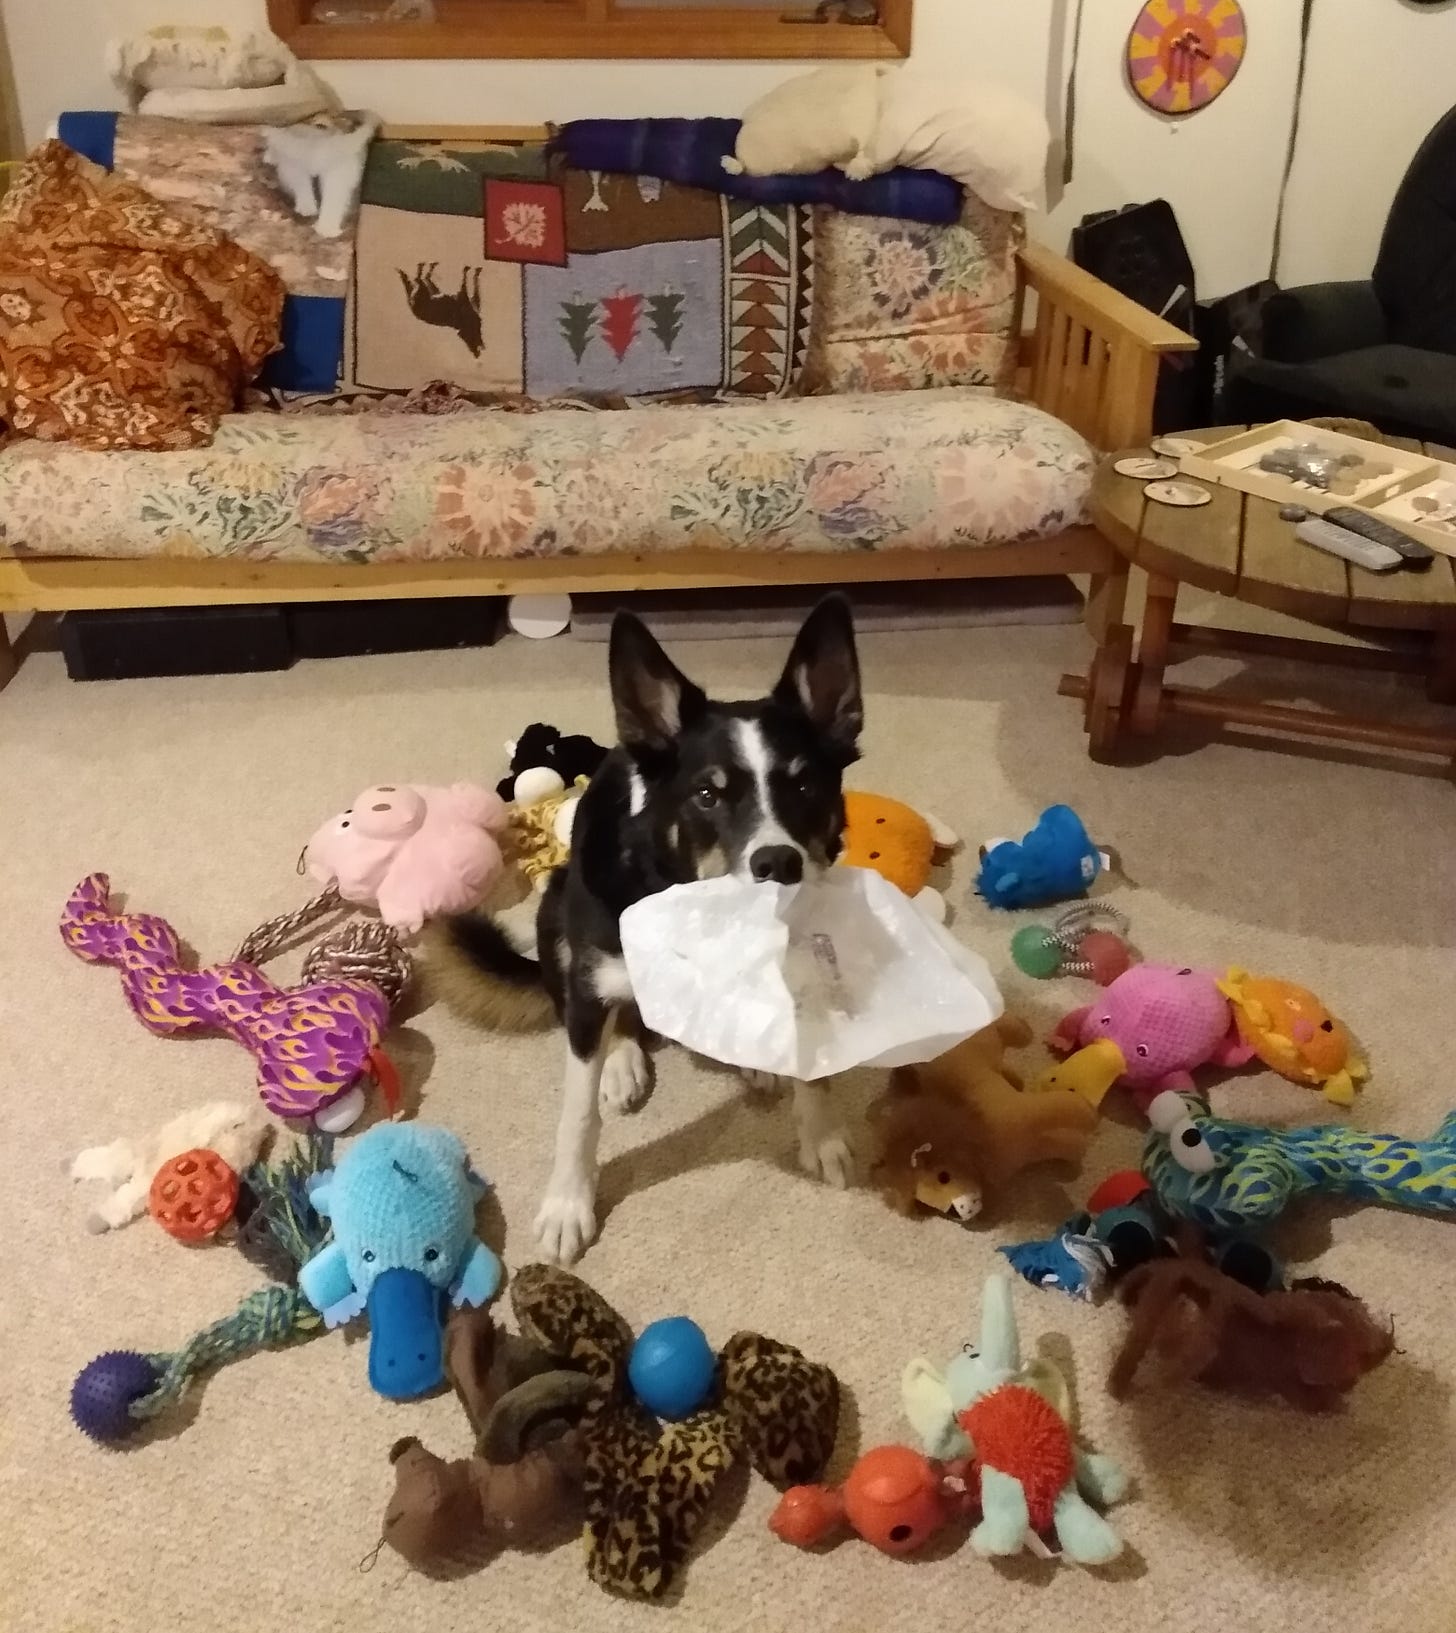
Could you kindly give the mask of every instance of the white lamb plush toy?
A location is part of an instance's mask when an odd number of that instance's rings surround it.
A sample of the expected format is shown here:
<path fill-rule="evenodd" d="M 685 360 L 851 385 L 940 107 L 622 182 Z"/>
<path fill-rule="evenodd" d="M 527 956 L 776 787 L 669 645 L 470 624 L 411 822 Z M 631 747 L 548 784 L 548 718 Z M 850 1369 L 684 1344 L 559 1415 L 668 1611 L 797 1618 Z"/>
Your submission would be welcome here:
<path fill-rule="evenodd" d="M 69 1167 L 73 1180 L 101 1180 L 113 1189 L 96 1203 L 87 1219 L 87 1229 L 96 1234 L 122 1227 L 145 1211 L 152 1179 L 166 1161 L 195 1148 L 211 1149 L 239 1174 L 256 1159 L 272 1125 L 260 1102 L 245 1103 L 215 1102 L 181 1113 L 138 1143 L 119 1138 L 108 1145 L 92 1147 L 80 1152 Z"/>
<path fill-rule="evenodd" d="M 745 113 L 733 155 L 723 157 L 723 168 L 732 175 L 810 174 L 834 165 L 856 180 L 872 175 L 868 155 L 878 117 L 877 70 L 873 64 L 844 64 L 825 67 L 780 84 L 753 103 Z"/>

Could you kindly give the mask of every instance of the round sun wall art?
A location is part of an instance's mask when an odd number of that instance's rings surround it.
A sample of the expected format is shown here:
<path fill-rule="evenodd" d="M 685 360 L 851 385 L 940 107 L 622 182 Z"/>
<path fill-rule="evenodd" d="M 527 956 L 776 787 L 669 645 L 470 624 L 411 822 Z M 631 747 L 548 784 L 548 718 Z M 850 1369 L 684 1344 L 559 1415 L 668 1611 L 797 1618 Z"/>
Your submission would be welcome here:
<path fill-rule="evenodd" d="M 1157 111 L 1171 115 L 1190 114 L 1207 106 L 1227 87 L 1237 73 L 1245 54 L 1247 33 L 1243 10 L 1236 0 L 1148 0 L 1139 13 L 1128 40 L 1127 61 L 1130 84 L 1139 98 Z"/>

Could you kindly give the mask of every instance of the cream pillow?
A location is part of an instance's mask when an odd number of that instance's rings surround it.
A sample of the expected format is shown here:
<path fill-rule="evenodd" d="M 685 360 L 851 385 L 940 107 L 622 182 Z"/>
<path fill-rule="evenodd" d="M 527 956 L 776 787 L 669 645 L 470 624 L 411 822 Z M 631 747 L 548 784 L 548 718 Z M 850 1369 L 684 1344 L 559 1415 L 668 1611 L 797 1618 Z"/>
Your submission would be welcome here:
<path fill-rule="evenodd" d="M 912 67 L 878 70 L 879 109 L 866 175 L 901 166 L 936 171 L 957 181 L 995 209 L 1019 212 L 1044 208 L 1045 174 L 1050 135 L 1044 116 L 1029 101 L 994 84 L 968 82 Z"/>
<path fill-rule="evenodd" d="M 760 97 L 745 112 L 733 155 L 723 157 L 723 168 L 730 173 L 760 176 L 779 174 L 810 174 L 835 165 L 857 180 L 874 173 L 867 160 L 878 114 L 878 75 L 874 64 L 837 64 L 785 81 Z"/>
<path fill-rule="evenodd" d="M 213 124 L 291 124 L 337 108 L 337 100 L 311 68 L 295 59 L 287 47 L 270 35 L 252 32 L 235 35 L 223 27 L 160 26 L 148 32 L 110 41 L 106 49 L 107 72 L 133 113 Z"/>

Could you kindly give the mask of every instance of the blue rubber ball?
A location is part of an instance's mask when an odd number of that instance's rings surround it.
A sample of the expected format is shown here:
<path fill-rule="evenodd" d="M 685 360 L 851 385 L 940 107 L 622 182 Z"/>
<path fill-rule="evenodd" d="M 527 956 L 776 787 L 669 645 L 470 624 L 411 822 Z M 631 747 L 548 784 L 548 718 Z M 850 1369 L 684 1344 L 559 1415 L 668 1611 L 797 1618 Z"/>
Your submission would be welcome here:
<path fill-rule="evenodd" d="M 77 1376 L 72 1387 L 70 1405 L 71 1414 L 78 1427 L 92 1439 L 106 1444 L 125 1439 L 140 1426 L 129 1412 L 130 1403 L 153 1391 L 157 1381 L 156 1369 L 145 1356 L 133 1351 L 105 1352 L 91 1361 Z"/>
<path fill-rule="evenodd" d="M 689 1318 L 680 1316 L 659 1320 L 646 1327 L 634 1343 L 628 1362 L 628 1380 L 641 1403 L 658 1417 L 673 1420 L 686 1417 L 705 1402 L 712 1388 L 718 1361 L 701 1328 Z"/>

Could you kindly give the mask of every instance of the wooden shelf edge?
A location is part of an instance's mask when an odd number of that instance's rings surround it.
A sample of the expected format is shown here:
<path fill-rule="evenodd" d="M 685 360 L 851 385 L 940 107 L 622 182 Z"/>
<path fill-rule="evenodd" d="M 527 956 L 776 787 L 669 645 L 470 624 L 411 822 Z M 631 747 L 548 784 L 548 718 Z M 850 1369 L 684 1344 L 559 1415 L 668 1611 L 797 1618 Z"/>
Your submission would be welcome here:
<path fill-rule="evenodd" d="M 411 23 L 368 25 L 274 22 L 274 29 L 299 57 L 314 60 L 596 60 L 900 60 L 909 54 L 910 16 L 908 4 L 887 7 L 886 21 L 876 25 L 786 23 L 753 11 L 646 11 L 640 17 L 619 15 L 602 20 L 575 11 L 562 15 L 542 6 L 540 19 L 524 16 L 522 7 L 512 7 L 474 23 Z"/>

